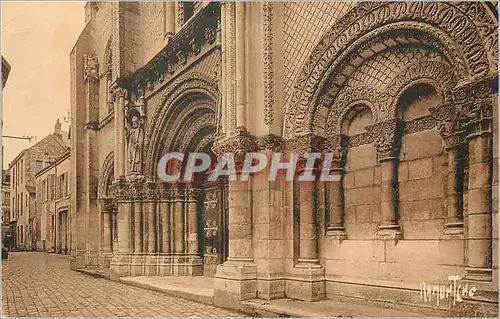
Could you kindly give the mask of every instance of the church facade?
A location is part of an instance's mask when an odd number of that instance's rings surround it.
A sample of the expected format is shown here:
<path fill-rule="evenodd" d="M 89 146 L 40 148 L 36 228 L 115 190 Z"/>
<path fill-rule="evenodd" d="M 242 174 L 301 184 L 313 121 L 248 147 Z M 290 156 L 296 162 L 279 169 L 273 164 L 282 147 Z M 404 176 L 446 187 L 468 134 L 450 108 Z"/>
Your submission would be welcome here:
<path fill-rule="evenodd" d="M 85 8 L 86 24 L 71 53 L 71 133 L 70 208 L 72 268 L 107 268 L 112 279 L 128 276 L 208 276 L 214 278 L 214 303 L 235 308 L 244 300 L 289 298 L 310 301 L 325 299 L 356 300 L 413 309 L 436 309 L 445 313 L 472 314 L 495 314 L 498 306 L 498 210 L 497 89 L 497 12 L 495 7 L 480 2 L 340 2 L 328 3 L 140 2 L 88 2 Z M 208 180 L 206 174 L 197 174 L 191 182 L 163 183 L 157 176 L 159 158 L 170 152 L 209 154 L 215 163 L 222 153 L 233 153 L 239 168 L 245 153 L 282 154 L 285 162 L 291 154 L 334 153 L 334 160 L 329 174 L 339 176 L 335 182 L 286 180 L 282 175 L 270 182 L 266 171 L 251 175 L 249 181 Z M 458 305 L 446 301 L 437 306 L 428 302 L 424 283 L 449 283 L 449 276 L 459 276 L 462 284 L 477 288 Z M 167 172 L 183 171 L 186 167 L 170 163 Z"/>

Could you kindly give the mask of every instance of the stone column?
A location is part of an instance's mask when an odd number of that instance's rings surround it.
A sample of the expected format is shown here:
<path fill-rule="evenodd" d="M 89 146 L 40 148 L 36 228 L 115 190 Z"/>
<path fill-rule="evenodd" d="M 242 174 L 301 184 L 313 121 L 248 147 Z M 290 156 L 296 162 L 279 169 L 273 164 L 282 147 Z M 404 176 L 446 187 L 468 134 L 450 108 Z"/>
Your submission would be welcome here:
<path fill-rule="evenodd" d="M 463 188 L 464 166 L 465 166 L 463 154 L 465 154 L 465 132 L 462 130 L 460 122 L 462 116 L 461 111 L 456 106 L 449 104 L 445 104 L 440 106 L 432 108 L 429 110 L 434 118 L 438 121 L 438 128 L 443 139 L 448 156 L 447 202 L 447 216 L 445 225 L 445 229 L 443 233 L 446 237 L 463 234 Z"/>
<path fill-rule="evenodd" d="M 318 257 L 317 236 L 317 202 L 315 204 L 316 180 L 312 181 L 298 181 L 297 186 L 299 189 L 300 234 L 299 239 L 299 255 L 297 267 L 312 268 L 321 268 Z M 309 174 L 316 176 L 318 172 L 316 167 L 310 169 L 305 167 L 305 161 L 299 161 L 297 173 L 298 175 Z"/>
<path fill-rule="evenodd" d="M 150 201 L 146 202 L 145 205 L 146 207 L 145 214 L 147 218 L 147 227 L 146 231 L 147 235 L 147 252 L 151 254 L 156 253 L 155 246 L 155 202 L 150 200 Z"/>
<path fill-rule="evenodd" d="M 467 234 L 467 257 L 466 277 L 471 280 L 492 281 L 492 249 L 491 247 L 492 223 L 491 217 L 492 193 L 492 106 L 491 97 L 483 100 L 474 101 L 474 110 L 471 111 L 472 118 L 467 125 L 467 130 L 469 134 L 466 139 L 469 146 L 469 157 L 468 161 L 469 167 L 468 193 Z"/>
<path fill-rule="evenodd" d="M 198 229 L 198 210 L 197 212 L 198 204 L 198 190 L 190 188 L 192 189 L 188 189 L 188 200 L 186 204 L 187 208 L 188 240 L 188 254 L 193 256 L 199 257 Z"/>
<path fill-rule="evenodd" d="M 327 228 L 327 235 L 332 237 L 340 242 L 348 237 L 347 236 L 344 225 L 344 210 L 343 183 L 345 159 L 345 151 L 347 138 L 343 135 L 336 135 L 338 136 L 329 137 L 326 142 L 325 152 L 332 153 L 332 162 L 329 171 L 325 171 L 326 167 L 322 169 L 322 174 L 328 174 L 335 177 L 336 181 L 320 182 L 325 185 L 328 196 L 329 222 Z"/>
<path fill-rule="evenodd" d="M 102 240 L 103 248 L 102 246 L 103 251 L 107 252 L 111 251 L 111 222 L 110 220 L 111 218 L 110 212 L 106 211 L 103 211 L 102 214 L 103 221 L 102 225 L 103 229 L 103 242 Z"/>
<path fill-rule="evenodd" d="M 177 193 L 172 204 L 173 208 L 173 246 L 175 254 L 184 254 L 184 236 L 183 213 L 183 207 L 182 200 Z"/>
<path fill-rule="evenodd" d="M 133 204 L 134 212 L 134 253 L 142 253 L 142 235 L 142 204 L 141 202 L 136 200 Z"/>
<path fill-rule="evenodd" d="M 115 85 L 113 89 L 115 100 L 115 113 L 114 117 L 115 135 L 114 162 L 114 176 L 115 180 L 125 177 L 125 164 L 126 160 L 125 155 L 124 130 L 125 132 L 124 112 L 126 92 L 125 90 Z"/>
<path fill-rule="evenodd" d="M 164 2 L 164 35 L 165 43 L 168 43 L 168 40 L 174 35 L 175 31 L 175 4 L 177 4 L 173 1 L 167 1 L 169 2 Z"/>
<path fill-rule="evenodd" d="M 245 43 L 247 42 L 245 26 L 246 18 L 245 16 L 246 4 L 241 2 L 235 3 L 236 17 L 236 24 L 235 22 L 236 33 L 235 44 L 236 48 L 235 52 L 236 76 L 236 128 L 242 128 L 246 127 L 246 71 Z"/>
<path fill-rule="evenodd" d="M 398 175 L 400 132 L 401 127 L 399 119 L 395 118 L 367 127 L 367 131 L 372 136 L 375 141 L 375 146 L 377 150 L 381 171 L 381 211 L 382 221 L 377 232 L 378 237 L 384 239 L 398 240 L 402 238 L 398 218 Z"/>
<path fill-rule="evenodd" d="M 160 206 L 161 221 L 162 243 L 162 253 L 171 253 L 171 240 L 170 242 L 171 234 L 171 228 L 169 227 L 170 223 L 170 219 L 169 204 L 165 201 L 161 201 Z"/>

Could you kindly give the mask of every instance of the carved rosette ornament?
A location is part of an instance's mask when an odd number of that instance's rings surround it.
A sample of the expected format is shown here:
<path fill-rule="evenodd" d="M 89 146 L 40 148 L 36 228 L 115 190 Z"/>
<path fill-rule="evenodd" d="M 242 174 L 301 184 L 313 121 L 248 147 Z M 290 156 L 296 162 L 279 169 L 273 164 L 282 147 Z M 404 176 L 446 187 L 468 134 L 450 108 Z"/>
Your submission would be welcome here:
<path fill-rule="evenodd" d="M 373 138 L 374 142 L 379 158 L 380 162 L 394 159 L 399 157 L 399 142 L 397 137 L 399 133 L 402 128 L 401 121 L 396 118 L 386 121 L 377 123 L 373 125 L 366 127 L 367 131 Z"/>

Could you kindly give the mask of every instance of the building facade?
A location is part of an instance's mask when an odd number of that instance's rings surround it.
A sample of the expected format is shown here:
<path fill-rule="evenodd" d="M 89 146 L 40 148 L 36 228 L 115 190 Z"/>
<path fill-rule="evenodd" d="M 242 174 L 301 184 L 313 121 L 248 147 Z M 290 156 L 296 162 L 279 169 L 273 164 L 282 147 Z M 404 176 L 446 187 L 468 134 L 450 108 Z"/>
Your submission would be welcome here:
<path fill-rule="evenodd" d="M 443 302 L 435 310 L 463 314 L 490 314 L 498 311 L 497 198 L 497 91 L 492 83 L 497 71 L 497 8 L 479 2 L 382 2 L 338 3 L 131 2 L 87 3 L 85 9 L 87 23 L 71 53 L 71 84 L 72 140 L 70 182 L 72 268 L 109 268 L 112 278 L 143 275 L 158 276 L 200 275 L 214 277 L 214 303 L 237 308 L 243 300 L 289 298 L 311 301 L 327 298 L 357 300 L 418 309 L 433 308 L 421 298 L 421 282 L 442 282 L 456 274 L 477 291 L 458 306 Z M 269 180 L 265 171 L 251 176 L 248 182 L 220 179 L 212 183 L 201 173 L 190 183 L 163 183 L 157 176 L 157 162 L 167 152 L 205 152 L 215 160 L 223 153 L 233 153 L 240 168 L 243 155 L 250 152 L 283 153 L 283 162 L 306 152 L 334 153 L 334 164 L 329 173 L 339 176 L 339 182 Z M 183 172 L 185 168 L 171 164 L 167 173 Z"/>
<path fill-rule="evenodd" d="M 69 254 L 70 243 L 69 202 L 69 185 L 70 153 L 68 150 L 62 157 L 56 158 L 48 165 L 35 175 L 36 181 L 36 206 L 35 228 L 36 230 L 36 247 L 37 251 L 55 252 L 61 254 Z"/>
<path fill-rule="evenodd" d="M 68 132 L 61 131 L 61 124 L 58 119 L 53 133 L 47 136 L 29 148 L 22 151 L 9 165 L 9 169 L 11 178 L 10 189 L 10 193 L 11 199 L 10 204 L 11 222 L 15 231 L 16 247 L 21 250 L 35 250 L 37 246 L 36 239 L 36 184 L 35 176 L 37 172 L 43 169 L 51 159 L 57 158 L 63 155 L 68 150 L 69 146 Z"/>
<path fill-rule="evenodd" d="M 2 158 L 1 162 L 2 166 L 2 192 L 1 196 L 2 206 L 2 219 L 1 223 L 2 231 L 2 247 L 6 246 L 10 248 L 13 241 L 12 237 L 12 233 L 10 230 L 9 221 L 10 223 L 10 176 L 8 171 L 3 168 L 4 161 L 4 157 L 3 146 L 2 147 Z M 11 69 L 10 65 L 2 55 L 2 91 L 5 86 Z M 3 131 L 3 118 L 2 120 L 2 133 Z"/>

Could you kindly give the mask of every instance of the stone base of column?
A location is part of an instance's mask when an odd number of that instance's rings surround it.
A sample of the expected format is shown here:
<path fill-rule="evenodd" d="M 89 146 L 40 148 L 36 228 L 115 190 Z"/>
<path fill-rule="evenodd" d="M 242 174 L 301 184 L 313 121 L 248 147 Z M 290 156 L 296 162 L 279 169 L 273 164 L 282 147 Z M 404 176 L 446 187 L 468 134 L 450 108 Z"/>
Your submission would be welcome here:
<path fill-rule="evenodd" d="M 214 304 L 220 306 L 239 310 L 241 301 L 257 298 L 257 269 L 254 262 L 241 260 L 235 261 L 228 260 L 223 264 L 218 266 L 216 272 L 214 279 Z"/>
<path fill-rule="evenodd" d="M 398 241 L 399 240 L 403 238 L 402 233 L 400 229 L 400 226 L 396 224 L 397 225 L 380 225 L 376 234 L 377 238 L 382 240 L 389 241 L 393 241 L 396 245 Z"/>
<path fill-rule="evenodd" d="M 347 238 L 347 234 L 344 227 L 339 227 L 341 226 L 337 227 L 328 227 L 327 231 L 326 236 L 334 242 L 338 244 L 341 244 L 343 240 L 346 240 Z"/>
<path fill-rule="evenodd" d="M 492 269 L 490 268 L 482 268 L 470 267 L 466 267 L 466 274 L 465 279 L 473 281 L 489 282 L 492 281 Z"/>
<path fill-rule="evenodd" d="M 113 252 L 109 250 L 105 251 L 102 251 L 99 256 L 99 260 L 98 265 L 99 268 L 109 268 L 110 266 L 111 261 L 113 257 Z"/>
<path fill-rule="evenodd" d="M 258 299 L 271 300 L 284 298 L 286 297 L 285 292 L 285 285 L 286 281 L 282 278 L 258 278 Z"/>
<path fill-rule="evenodd" d="M 289 298 L 305 301 L 318 301 L 326 298 L 326 286 L 325 282 L 324 269 L 321 265 L 308 262 L 302 262 L 299 259 L 299 262 L 294 268 L 291 274 L 287 279 L 285 289 L 286 296 Z"/>
<path fill-rule="evenodd" d="M 200 257 L 196 255 L 175 255 L 153 254 L 124 254 L 114 256 L 111 262 L 110 267 L 111 278 L 116 280 L 120 277 L 133 276 L 199 276 L 203 275 L 203 265 Z"/>
<path fill-rule="evenodd" d="M 129 254 L 123 254 L 117 253 L 119 254 L 114 255 L 110 263 L 110 279 L 115 280 L 119 280 L 120 277 L 123 277 L 130 276 L 131 270 L 130 272 L 131 255 Z"/>

